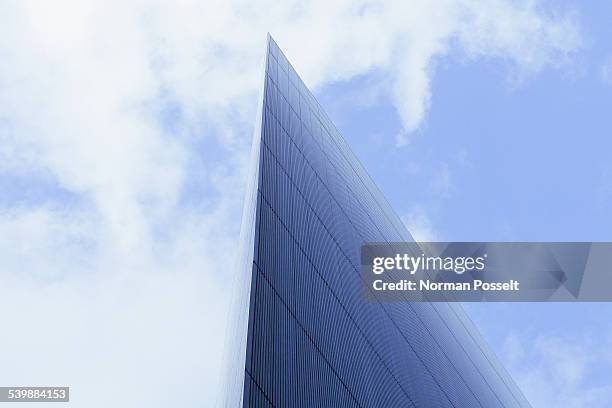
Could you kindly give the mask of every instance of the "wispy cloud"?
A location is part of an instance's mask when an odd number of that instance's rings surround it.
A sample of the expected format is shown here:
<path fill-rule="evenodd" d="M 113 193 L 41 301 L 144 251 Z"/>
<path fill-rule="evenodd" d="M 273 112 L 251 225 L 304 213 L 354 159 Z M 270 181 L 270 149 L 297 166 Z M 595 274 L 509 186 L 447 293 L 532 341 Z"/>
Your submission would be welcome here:
<path fill-rule="evenodd" d="M 602 373 L 608 373 L 612 367 L 612 362 L 605 359 L 608 348 L 605 337 L 578 340 L 570 336 L 550 336 L 542 335 L 532 338 L 511 333 L 506 339 L 504 349 L 501 356 L 526 396 L 535 408 L 561 406 L 572 408 L 597 408 L 609 407 L 612 402 L 612 385 L 600 381 L 597 376 Z"/>
<path fill-rule="evenodd" d="M 612 85 L 612 56 L 611 56 L 602 64 L 601 69 L 601 77 L 602 81 L 608 84 Z"/>
<path fill-rule="evenodd" d="M 416 206 L 412 210 L 402 217 L 402 221 L 411 234 L 415 241 L 420 242 L 434 242 L 440 239 L 439 235 L 435 229 L 430 217 L 428 213 L 421 207 Z"/>

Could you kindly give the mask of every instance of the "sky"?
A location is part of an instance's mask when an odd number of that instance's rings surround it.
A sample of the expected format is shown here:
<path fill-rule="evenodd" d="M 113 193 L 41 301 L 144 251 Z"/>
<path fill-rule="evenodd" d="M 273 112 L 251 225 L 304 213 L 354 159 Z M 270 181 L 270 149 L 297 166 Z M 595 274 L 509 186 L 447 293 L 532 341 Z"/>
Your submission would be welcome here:
<path fill-rule="evenodd" d="M 612 166 L 608 157 L 611 149 L 612 53 L 610 18 L 612 5 L 545 1 L 340 1 L 286 2 L 258 1 L 100 2 L 78 1 L 38 2 L 0 1 L 0 311 L 6 329 L 0 340 L 0 385 L 69 384 L 72 406 L 213 406 L 218 394 L 227 314 L 266 36 L 269 31 L 335 123 L 412 233 L 421 240 L 612 241 Z M 596 304 L 469 304 L 464 306 L 535 407 L 606 407 L 612 405 L 612 306 Z"/>

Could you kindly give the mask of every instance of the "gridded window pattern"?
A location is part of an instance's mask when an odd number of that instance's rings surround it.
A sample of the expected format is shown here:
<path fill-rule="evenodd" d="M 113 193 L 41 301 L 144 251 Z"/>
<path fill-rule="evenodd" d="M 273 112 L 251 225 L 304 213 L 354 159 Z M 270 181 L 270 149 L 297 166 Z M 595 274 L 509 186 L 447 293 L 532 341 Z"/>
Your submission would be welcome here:
<path fill-rule="evenodd" d="M 244 385 L 242 405 L 257 407 L 528 407 L 529 403 L 483 341 L 473 324 L 457 303 L 367 302 L 363 300 L 359 269 L 360 249 L 363 242 L 391 242 L 412 240 L 410 235 L 274 41 L 269 37 L 266 61 L 263 105 L 261 115 L 255 221 Z"/>

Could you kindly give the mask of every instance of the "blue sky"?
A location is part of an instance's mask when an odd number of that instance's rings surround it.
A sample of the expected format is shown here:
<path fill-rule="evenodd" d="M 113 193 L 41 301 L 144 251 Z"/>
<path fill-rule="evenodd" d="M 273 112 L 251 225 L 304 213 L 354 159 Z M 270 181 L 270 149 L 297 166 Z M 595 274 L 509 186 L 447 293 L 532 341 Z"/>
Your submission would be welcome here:
<path fill-rule="evenodd" d="M 320 100 L 398 213 L 426 238 L 454 241 L 612 241 L 612 162 L 609 155 L 612 150 L 612 87 L 603 73 L 612 53 L 612 27 L 608 24 L 612 6 L 599 2 L 575 10 L 586 45 L 558 67 L 532 75 L 522 72 L 507 61 L 496 59 L 468 60 L 460 53 L 451 54 L 435 62 L 431 107 L 422 127 L 412 134 L 407 145 L 397 147 L 395 139 L 380 135 L 395 135 L 403 125 L 393 111 L 393 103 L 381 93 L 366 100 L 354 97 L 375 83 L 376 72 L 345 83 L 330 85 L 319 93 Z M 464 305 L 497 353 L 511 370 L 535 406 L 608 406 L 612 404 L 612 355 L 606 351 L 612 344 L 612 306 L 608 303 L 578 304 L 528 304 L 470 304 Z M 557 366 L 564 356 L 571 361 Z"/>
<path fill-rule="evenodd" d="M 0 3 L 0 311 L 0 318 L 14 329 L 0 337 L 0 361 L 0 384 L 71 384 L 73 406 L 118 406 L 117 400 L 99 394 L 100 386 L 116 387 L 123 406 L 165 406 L 172 405 L 201 406 L 202 397 L 216 399 L 225 326 L 250 145 L 257 102 L 266 33 L 270 31 L 302 77 L 312 89 L 398 213 L 416 237 L 451 240 L 612 240 L 610 142 L 612 83 L 611 6 L 601 2 L 587 3 L 495 0 L 329 1 L 302 2 L 185 0 L 178 5 L 157 1 L 103 2 L 62 0 L 54 3 L 8 2 Z M 465 305 L 493 347 L 536 406 L 610 407 L 612 399 L 610 306 L 606 304 L 473 304 Z"/>

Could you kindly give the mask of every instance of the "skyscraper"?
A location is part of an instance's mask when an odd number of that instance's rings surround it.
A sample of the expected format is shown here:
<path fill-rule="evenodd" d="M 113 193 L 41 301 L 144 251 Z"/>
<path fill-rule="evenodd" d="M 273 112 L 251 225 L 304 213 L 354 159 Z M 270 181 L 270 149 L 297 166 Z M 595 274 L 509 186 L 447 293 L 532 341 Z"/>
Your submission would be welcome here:
<path fill-rule="evenodd" d="M 366 242 L 413 241 L 411 236 L 275 42 L 268 37 L 265 74 L 253 145 L 252 172 L 243 215 L 237 295 L 231 327 L 225 407 L 528 407 L 529 403 L 485 343 L 459 304 L 365 301 L 362 295 L 360 268 L 360 246 Z"/>

